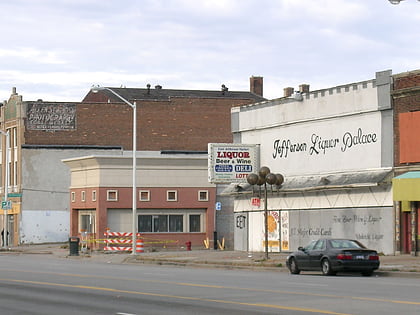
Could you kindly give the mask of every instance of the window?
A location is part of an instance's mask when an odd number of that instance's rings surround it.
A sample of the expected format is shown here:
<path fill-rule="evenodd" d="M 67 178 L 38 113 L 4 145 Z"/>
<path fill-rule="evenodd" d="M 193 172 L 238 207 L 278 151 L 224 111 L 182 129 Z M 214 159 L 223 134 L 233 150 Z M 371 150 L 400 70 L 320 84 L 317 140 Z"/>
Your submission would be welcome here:
<path fill-rule="evenodd" d="M 167 201 L 177 201 L 177 191 L 167 191 Z"/>
<path fill-rule="evenodd" d="M 181 215 L 173 215 L 169 216 L 169 232 L 183 232 L 183 216 Z"/>
<path fill-rule="evenodd" d="M 325 240 L 319 240 L 314 247 L 314 250 L 321 250 L 325 249 Z"/>
<path fill-rule="evenodd" d="M 75 192 L 71 192 L 71 201 L 74 202 L 75 202 Z"/>
<path fill-rule="evenodd" d="M 96 190 L 93 190 L 92 193 L 92 201 L 96 201 Z"/>
<path fill-rule="evenodd" d="M 17 128 L 15 127 L 11 130 L 13 131 L 12 135 L 13 139 L 12 143 L 13 141 L 13 147 L 16 148 L 17 148 L 18 145 L 17 140 Z"/>
<path fill-rule="evenodd" d="M 208 191 L 206 190 L 201 190 L 199 191 L 198 192 L 198 200 L 201 201 L 208 201 Z"/>
<path fill-rule="evenodd" d="M 142 215 L 138 215 L 138 228 L 140 233 L 144 232 L 153 233 L 200 233 L 205 232 L 205 210 L 171 209 L 173 210 L 163 209 L 153 209 L 146 210 L 142 210 Z"/>
<path fill-rule="evenodd" d="M 148 190 L 141 190 L 140 189 L 139 194 L 140 201 L 150 201 L 150 191 Z"/>
<path fill-rule="evenodd" d="M 189 232 L 201 232 L 201 222 L 200 222 L 201 217 L 200 215 L 192 214 L 193 215 L 189 215 Z"/>
<path fill-rule="evenodd" d="M 184 232 L 184 215 L 158 214 L 160 215 L 139 215 L 138 220 L 139 232 L 152 232 L 156 233 L 177 232 Z"/>
<path fill-rule="evenodd" d="M 207 190 L 199 190 L 198 193 L 198 201 L 209 201 L 209 191 Z"/>
<path fill-rule="evenodd" d="M 85 200 L 86 195 L 85 191 L 82 191 L 81 194 L 81 201 L 84 202 L 85 202 L 86 198 Z"/>
<path fill-rule="evenodd" d="M 118 199 L 118 191 L 116 190 L 108 190 L 107 193 L 107 201 L 117 201 Z"/>
<path fill-rule="evenodd" d="M 79 232 L 95 233 L 95 212 L 93 211 L 84 211 L 79 213 Z"/>

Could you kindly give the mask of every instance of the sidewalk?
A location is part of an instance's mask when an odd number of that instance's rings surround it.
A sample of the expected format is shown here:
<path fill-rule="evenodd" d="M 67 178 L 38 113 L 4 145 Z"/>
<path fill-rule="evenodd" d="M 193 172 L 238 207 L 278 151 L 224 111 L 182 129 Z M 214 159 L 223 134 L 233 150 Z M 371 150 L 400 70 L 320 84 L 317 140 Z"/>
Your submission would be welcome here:
<path fill-rule="evenodd" d="M 289 272 L 284 263 L 288 253 L 269 253 L 269 259 L 265 260 L 265 254 L 260 252 L 251 253 L 240 251 L 194 249 L 191 251 L 182 250 L 170 251 L 163 250 L 150 252 L 146 251 L 133 256 L 129 253 L 111 253 L 100 251 L 79 251 L 79 256 L 71 256 L 69 250 L 67 242 L 59 244 L 46 244 L 24 245 L 8 249 L 0 248 L 0 255 L 7 254 L 20 254 L 24 255 L 35 254 L 42 254 L 53 255 L 57 257 L 71 259 L 88 259 L 94 261 L 102 261 L 108 263 L 153 264 L 198 267 L 206 267 L 236 269 L 271 270 L 276 270 L 284 272 Z M 398 256 L 380 256 L 380 267 L 375 274 L 386 276 L 399 276 L 420 277 L 420 256 L 400 255 Z"/>

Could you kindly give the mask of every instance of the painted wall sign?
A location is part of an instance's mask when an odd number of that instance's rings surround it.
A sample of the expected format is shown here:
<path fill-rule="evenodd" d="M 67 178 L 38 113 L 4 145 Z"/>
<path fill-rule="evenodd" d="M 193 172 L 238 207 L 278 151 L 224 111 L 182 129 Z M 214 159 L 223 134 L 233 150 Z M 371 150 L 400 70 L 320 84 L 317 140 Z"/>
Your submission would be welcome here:
<path fill-rule="evenodd" d="M 315 133 L 312 134 L 307 142 L 297 143 L 292 142 L 290 139 L 278 139 L 274 140 L 273 145 L 274 150 L 272 155 L 274 159 L 279 158 L 286 158 L 296 152 L 306 152 L 310 155 L 327 154 L 331 151 L 338 150 L 344 153 L 344 152 L 348 151 L 357 146 L 373 144 L 378 141 L 378 136 L 375 132 L 365 133 L 362 128 L 358 128 L 356 132 L 347 131 L 340 137 L 336 138 L 324 139 Z"/>
<path fill-rule="evenodd" d="M 287 228 L 292 250 L 305 245 L 314 239 L 325 237 L 330 238 L 349 238 L 358 240 L 368 247 L 374 248 L 381 252 L 388 254 L 392 253 L 392 249 L 393 233 L 390 232 L 393 226 L 392 211 L 388 208 L 364 208 L 366 209 L 319 210 L 310 211 L 304 210 L 288 211 L 290 226 L 281 228 Z"/>
<path fill-rule="evenodd" d="M 380 113 L 375 112 L 351 116 L 309 122 L 302 124 L 297 124 L 273 127 L 242 134 L 243 142 L 260 144 L 261 158 L 261 165 L 269 165 L 273 171 L 291 175 L 310 174 L 323 172 L 386 167 L 393 165 L 383 165 L 382 154 L 382 148 L 392 147 L 392 136 L 382 137 L 382 118 Z"/>
<path fill-rule="evenodd" d="M 246 182 L 246 178 L 248 174 L 258 171 L 259 163 L 259 153 L 258 146 L 253 144 L 252 145 L 246 144 L 221 144 L 209 143 L 208 148 L 209 155 L 208 166 L 209 182 L 214 183 L 239 183 Z"/>
<path fill-rule="evenodd" d="M 48 131 L 61 130 L 74 130 L 76 127 L 76 104 L 72 104 L 66 103 L 67 104 L 57 103 L 29 103 L 27 110 L 27 126 L 28 130 L 44 130 Z"/>

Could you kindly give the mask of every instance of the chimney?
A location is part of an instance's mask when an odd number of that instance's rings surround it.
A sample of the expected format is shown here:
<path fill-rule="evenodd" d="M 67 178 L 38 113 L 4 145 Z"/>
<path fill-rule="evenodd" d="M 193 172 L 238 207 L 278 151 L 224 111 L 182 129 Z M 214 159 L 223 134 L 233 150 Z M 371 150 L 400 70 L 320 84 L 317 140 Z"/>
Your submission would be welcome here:
<path fill-rule="evenodd" d="M 252 76 L 250 79 L 250 92 L 251 92 L 262 97 L 263 95 L 263 77 L 259 76 Z"/>
<path fill-rule="evenodd" d="M 288 87 L 284 88 L 284 97 L 290 97 L 292 96 L 294 92 L 294 88 L 292 87 Z"/>
<path fill-rule="evenodd" d="M 302 84 L 300 85 L 299 86 L 299 92 L 303 94 L 303 93 L 307 93 L 305 94 L 309 93 L 310 89 L 310 85 L 308 84 Z"/>
<path fill-rule="evenodd" d="M 17 87 L 13 87 L 12 90 L 12 95 L 17 95 L 16 88 Z"/>

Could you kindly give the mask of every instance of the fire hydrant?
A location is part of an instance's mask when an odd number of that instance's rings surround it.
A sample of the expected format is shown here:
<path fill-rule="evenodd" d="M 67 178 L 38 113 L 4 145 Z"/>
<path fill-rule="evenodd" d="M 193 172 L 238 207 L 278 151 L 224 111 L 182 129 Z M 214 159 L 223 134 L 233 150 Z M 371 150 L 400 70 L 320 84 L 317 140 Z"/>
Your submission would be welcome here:
<path fill-rule="evenodd" d="M 186 249 L 187 251 L 191 251 L 191 241 L 188 241 L 184 244 L 186 245 Z"/>

